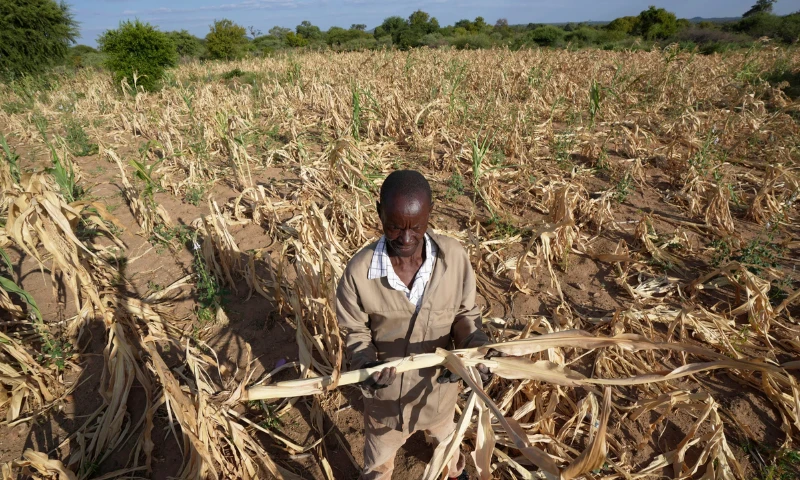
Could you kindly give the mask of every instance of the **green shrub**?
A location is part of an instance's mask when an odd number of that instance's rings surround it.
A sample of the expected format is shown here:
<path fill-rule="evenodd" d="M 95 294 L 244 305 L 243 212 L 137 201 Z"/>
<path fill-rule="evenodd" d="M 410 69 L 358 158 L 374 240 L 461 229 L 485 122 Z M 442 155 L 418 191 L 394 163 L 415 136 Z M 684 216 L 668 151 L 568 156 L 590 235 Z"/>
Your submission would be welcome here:
<path fill-rule="evenodd" d="M 60 62 L 66 57 L 69 45 L 73 43 L 78 33 L 77 25 L 66 3 L 57 3 L 53 0 L 2 0 L 0 4 L 0 80 L 12 80 L 26 74 L 38 74 Z"/>
<path fill-rule="evenodd" d="M 550 25 L 545 25 L 547 26 L 540 27 L 533 30 L 526 35 L 528 41 L 543 46 L 555 46 L 563 39 L 565 32 L 560 28 Z"/>
<path fill-rule="evenodd" d="M 213 59 L 219 59 L 230 60 L 242 58 L 245 55 L 249 42 L 246 36 L 246 30 L 243 26 L 238 25 L 227 19 L 216 21 L 210 27 L 210 31 L 206 37 L 206 45 L 208 56 Z"/>
<path fill-rule="evenodd" d="M 565 37 L 566 41 L 577 45 L 578 46 L 583 46 L 588 45 L 594 43 L 597 37 L 598 32 L 594 29 L 586 27 L 582 27 L 568 33 Z"/>
<path fill-rule="evenodd" d="M 641 12 L 638 17 L 638 21 L 633 29 L 632 33 L 642 36 L 647 39 L 665 39 L 674 35 L 678 32 L 679 28 L 678 20 L 674 14 L 662 8 L 657 8 L 652 5 L 649 9 Z"/>
<path fill-rule="evenodd" d="M 136 75 L 136 84 L 149 92 L 159 88 L 166 68 L 174 66 L 177 60 L 177 55 L 175 46 L 165 33 L 159 31 L 147 23 L 143 23 L 138 20 L 121 22 L 118 29 L 104 32 L 97 41 L 101 51 L 107 56 L 105 65 L 112 71 L 116 83 L 126 79 L 129 85 L 134 85 L 134 75 Z"/>
<path fill-rule="evenodd" d="M 85 45 L 77 45 L 69 49 L 68 58 L 68 64 L 75 68 L 100 68 L 105 62 L 106 56 L 93 48 Z"/>
<path fill-rule="evenodd" d="M 198 58 L 204 51 L 204 47 L 202 41 L 190 33 L 186 30 L 166 32 L 166 34 L 175 45 L 178 56 L 182 58 Z"/>
<path fill-rule="evenodd" d="M 432 48 L 437 48 L 444 47 L 450 44 L 448 42 L 441 33 L 436 32 L 436 33 L 427 34 L 421 38 L 419 43 L 424 46 Z"/>
<path fill-rule="evenodd" d="M 296 34 L 293 32 L 288 32 L 285 37 L 284 40 L 287 46 L 292 47 L 304 47 L 308 45 L 308 39 L 304 38 L 302 35 Z"/>

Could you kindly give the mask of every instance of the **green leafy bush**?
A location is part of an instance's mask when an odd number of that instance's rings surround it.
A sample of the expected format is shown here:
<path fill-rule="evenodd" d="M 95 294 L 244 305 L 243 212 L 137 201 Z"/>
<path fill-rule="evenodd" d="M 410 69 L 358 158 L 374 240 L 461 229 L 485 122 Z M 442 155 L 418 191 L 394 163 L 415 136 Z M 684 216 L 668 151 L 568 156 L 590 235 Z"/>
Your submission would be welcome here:
<path fill-rule="evenodd" d="M 106 56 L 93 48 L 85 45 L 77 45 L 70 48 L 68 55 L 68 64 L 75 68 L 100 68 L 105 62 Z"/>
<path fill-rule="evenodd" d="M 175 45 L 178 56 L 182 58 L 197 58 L 203 53 L 204 49 L 202 41 L 190 33 L 186 30 L 185 30 L 167 32 L 166 34 Z"/>
<path fill-rule="evenodd" d="M 651 6 L 648 10 L 642 11 L 639 16 L 632 33 L 639 35 L 647 39 L 666 39 L 677 33 L 679 29 L 678 21 L 674 13 L 672 13 L 662 8 L 658 8 Z"/>
<path fill-rule="evenodd" d="M 293 32 L 288 32 L 284 39 L 285 43 L 290 47 L 304 47 L 308 45 L 308 40 L 301 35 Z"/>
<path fill-rule="evenodd" d="M 527 39 L 529 42 L 537 44 L 541 46 L 555 46 L 563 39 L 565 32 L 559 28 L 551 25 L 545 25 L 547 26 L 538 27 L 527 34 Z"/>
<path fill-rule="evenodd" d="M 249 41 L 246 36 L 246 30 L 243 26 L 238 25 L 227 19 L 215 21 L 206 37 L 206 45 L 208 56 L 213 59 L 233 60 L 241 58 L 245 55 Z"/>
<path fill-rule="evenodd" d="M 118 29 L 105 31 L 98 40 L 101 52 L 107 55 L 105 65 L 113 72 L 115 83 L 126 79 L 129 85 L 134 85 L 134 73 L 136 77 L 136 84 L 149 91 L 159 89 L 165 69 L 176 65 L 177 59 L 176 47 L 166 34 L 159 31 L 147 23 L 143 23 L 138 20 L 121 22 Z"/>
<path fill-rule="evenodd" d="M 565 40 L 578 46 L 590 45 L 596 41 L 598 34 L 597 30 L 587 27 L 581 27 L 570 32 L 565 36 Z"/>
<path fill-rule="evenodd" d="M 1 0 L 0 5 L 0 80 L 11 80 L 27 74 L 37 74 L 62 61 L 67 56 L 69 45 L 73 43 L 78 33 L 77 25 L 66 3 L 58 3 L 53 0 Z"/>

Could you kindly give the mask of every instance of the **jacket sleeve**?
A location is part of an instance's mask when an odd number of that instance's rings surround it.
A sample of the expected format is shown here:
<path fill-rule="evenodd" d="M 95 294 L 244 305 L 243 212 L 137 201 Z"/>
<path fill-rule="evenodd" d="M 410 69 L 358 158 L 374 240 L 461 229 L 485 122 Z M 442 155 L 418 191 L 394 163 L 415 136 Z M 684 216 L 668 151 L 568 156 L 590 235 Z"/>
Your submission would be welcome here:
<path fill-rule="evenodd" d="M 480 310 L 476 303 L 476 280 L 473 268 L 465 252 L 464 253 L 464 270 L 462 292 L 462 297 L 459 308 L 456 314 L 452 328 L 452 332 L 455 348 L 459 349 L 464 348 L 472 348 L 481 346 L 489 343 L 489 339 L 483 331 Z"/>
<path fill-rule="evenodd" d="M 346 270 L 337 288 L 336 312 L 337 320 L 341 330 L 346 336 L 346 347 L 351 369 L 360 369 L 367 363 L 377 361 L 377 351 L 372 340 L 372 335 L 369 325 L 369 318 L 363 309 L 350 272 Z"/>

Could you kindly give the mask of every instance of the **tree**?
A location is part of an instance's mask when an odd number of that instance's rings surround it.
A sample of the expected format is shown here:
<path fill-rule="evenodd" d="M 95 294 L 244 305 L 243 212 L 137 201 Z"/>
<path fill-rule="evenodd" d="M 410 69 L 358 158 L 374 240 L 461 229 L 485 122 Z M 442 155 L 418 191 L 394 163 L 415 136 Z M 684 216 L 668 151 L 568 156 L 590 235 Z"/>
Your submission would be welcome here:
<path fill-rule="evenodd" d="M 635 16 L 624 16 L 626 17 L 621 17 L 614 20 L 604 27 L 610 31 L 617 31 L 622 32 L 626 34 L 631 34 L 636 28 L 639 21 L 639 17 Z"/>
<path fill-rule="evenodd" d="M 287 35 L 291 33 L 291 29 L 283 27 L 278 26 L 274 26 L 268 31 L 269 35 L 275 37 L 279 39 L 284 40 Z"/>
<path fill-rule="evenodd" d="M 552 25 L 545 25 L 545 26 L 537 28 L 531 31 L 526 35 L 528 40 L 541 46 L 554 46 L 560 42 L 566 33 L 561 29 Z"/>
<path fill-rule="evenodd" d="M 648 39 L 666 39 L 678 32 L 678 24 L 676 15 L 662 8 L 657 8 L 651 5 L 648 10 L 642 11 L 638 17 L 638 21 L 632 33 L 640 35 Z"/>
<path fill-rule="evenodd" d="M 222 59 L 229 60 L 243 57 L 248 41 L 245 28 L 234 23 L 230 20 L 225 19 L 214 22 L 210 27 L 210 31 L 206 37 L 206 46 L 209 56 L 214 59 Z"/>
<path fill-rule="evenodd" d="M 754 15 L 765 13 L 772 13 L 773 7 L 777 0 L 757 0 L 756 4 L 753 5 L 747 12 L 743 14 L 743 19 Z"/>
<path fill-rule="evenodd" d="M 401 31 L 409 26 L 404 18 L 397 16 L 392 16 L 386 18 L 380 26 L 376 27 L 374 33 L 375 39 L 388 35 L 392 37 L 395 42 Z"/>
<path fill-rule="evenodd" d="M 311 40 L 319 39 L 323 36 L 320 28 L 311 24 L 309 21 L 305 20 L 300 23 L 296 28 L 296 33 L 304 38 Z"/>
<path fill-rule="evenodd" d="M 285 37 L 285 41 L 287 46 L 292 47 L 303 47 L 308 45 L 308 40 L 301 35 L 295 33 L 290 31 Z"/>
<path fill-rule="evenodd" d="M 352 24 L 350 28 L 352 30 L 365 31 L 367 27 L 365 24 Z"/>
<path fill-rule="evenodd" d="M 121 23 L 118 29 L 105 31 L 98 39 L 99 50 L 107 55 L 105 65 L 112 71 L 115 81 L 119 82 L 124 79 L 132 86 L 136 75 L 136 84 L 151 92 L 160 86 L 160 82 L 166 68 L 174 66 L 177 60 L 177 54 L 175 45 L 165 33 L 159 31 L 148 23 L 142 23 L 138 19 L 133 22 L 127 21 Z"/>
<path fill-rule="evenodd" d="M 250 35 L 250 39 L 254 39 L 258 37 L 262 36 L 262 31 L 254 26 L 253 27 L 252 25 L 247 27 L 247 31 L 248 31 Z"/>
<path fill-rule="evenodd" d="M 203 46 L 201 40 L 185 30 L 167 32 L 166 34 L 176 47 L 176 51 L 179 57 L 191 57 L 189 58 L 199 57 L 203 50 Z"/>
<path fill-rule="evenodd" d="M 0 78 L 12 79 L 21 75 L 39 73 L 61 61 L 66 57 L 70 45 L 74 43 L 78 33 L 77 25 L 66 3 L 57 3 L 53 0 L 2 0 L 0 4 Z"/>
<path fill-rule="evenodd" d="M 500 18 L 496 21 L 495 25 L 495 28 L 502 28 L 507 27 L 509 26 L 508 21 L 506 18 Z"/>

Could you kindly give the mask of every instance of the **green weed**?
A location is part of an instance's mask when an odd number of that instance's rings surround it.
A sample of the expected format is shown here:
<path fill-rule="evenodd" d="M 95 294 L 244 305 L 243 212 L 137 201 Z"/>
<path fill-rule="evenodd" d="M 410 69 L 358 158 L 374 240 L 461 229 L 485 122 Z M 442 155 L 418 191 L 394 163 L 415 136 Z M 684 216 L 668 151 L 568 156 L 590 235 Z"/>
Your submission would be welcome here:
<path fill-rule="evenodd" d="M 59 156 L 54 147 L 50 144 L 52 163 L 54 165 L 46 170 L 53 176 L 59 188 L 67 203 L 72 203 L 80 199 L 88 193 L 81 186 L 77 184 L 77 175 L 74 169 L 73 163 L 66 157 L 62 160 Z"/>
<path fill-rule="evenodd" d="M 453 201 L 457 196 L 463 195 L 465 189 L 463 176 L 458 172 L 454 172 L 448 180 L 447 183 L 447 190 L 445 194 L 445 198 L 449 201 Z"/>
<path fill-rule="evenodd" d="M 361 97 L 359 89 L 356 85 L 351 85 L 352 99 L 352 119 L 351 132 L 354 139 L 358 140 L 360 139 L 361 121 Z"/>
<path fill-rule="evenodd" d="M 260 402 L 264 412 L 265 418 L 260 424 L 263 428 L 271 429 L 275 429 L 283 425 L 283 423 L 277 415 L 276 411 L 274 406 L 267 404 L 263 402 Z"/>
<path fill-rule="evenodd" d="M 521 229 L 516 226 L 509 220 L 494 215 L 489 219 L 488 226 L 492 228 L 492 236 L 495 238 L 505 238 L 512 237 L 521 233 Z"/>
<path fill-rule="evenodd" d="M 81 157 L 93 155 L 98 153 L 99 149 L 97 144 L 91 142 L 88 135 L 81 124 L 81 123 L 76 120 L 72 119 L 67 121 L 66 126 L 66 133 L 65 140 L 70 151 L 77 157 Z"/>
<path fill-rule="evenodd" d="M 731 257 L 732 250 L 730 244 L 726 240 L 722 239 L 716 239 L 711 242 L 709 246 L 715 250 L 712 256 L 711 263 L 714 267 L 718 267 L 727 262 Z"/>
<path fill-rule="evenodd" d="M 14 152 L 9 146 L 4 135 L 0 132 L 0 145 L 3 150 L 5 160 L 8 162 L 11 175 L 14 181 L 18 183 L 20 180 L 20 170 L 18 161 L 20 156 Z"/>
<path fill-rule="evenodd" d="M 626 172 L 625 175 L 620 178 L 615 185 L 614 190 L 614 199 L 619 203 L 624 203 L 627 198 L 631 192 L 635 190 L 635 185 L 631 176 L 630 172 Z"/>
<path fill-rule="evenodd" d="M 201 185 L 191 185 L 187 190 L 184 198 L 186 202 L 187 202 L 197 207 L 203 199 L 203 196 L 205 192 L 205 187 Z"/>
<path fill-rule="evenodd" d="M 590 129 L 594 126 L 596 117 L 600 110 L 601 98 L 601 89 L 597 81 L 593 79 L 590 87 L 589 98 Z"/>
<path fill-rule="evenodd" d="M 561 169 L 565 171 L 570 171 L 574 166 L 571 157 L 571 152 L 575 143 L 575 137 L 571 133 L 555 134 L 550 146 L 550 148 L 553 158 Z"/>
<path fill-rule="evenodd" d="M 764 268 L 774 268 L 778 266 L 778 258 L 783 252 L 782 248 L 773 242 L 771 234 L 767 239 L 762 239 L 761 236 L 753 239 L 742 248 L 737 256 L 732 258 L 741 263 L 751 272 L 756 275 L 760 275 Z"/>

